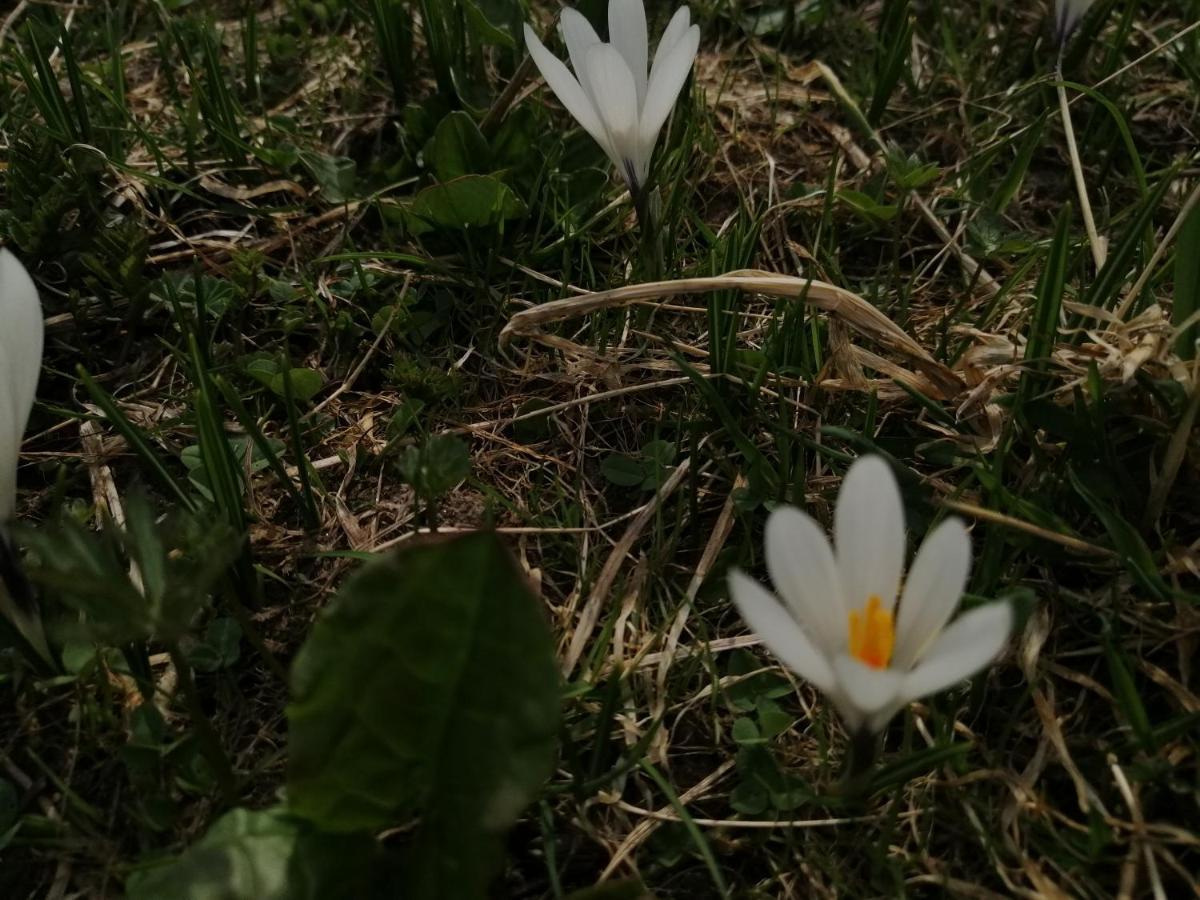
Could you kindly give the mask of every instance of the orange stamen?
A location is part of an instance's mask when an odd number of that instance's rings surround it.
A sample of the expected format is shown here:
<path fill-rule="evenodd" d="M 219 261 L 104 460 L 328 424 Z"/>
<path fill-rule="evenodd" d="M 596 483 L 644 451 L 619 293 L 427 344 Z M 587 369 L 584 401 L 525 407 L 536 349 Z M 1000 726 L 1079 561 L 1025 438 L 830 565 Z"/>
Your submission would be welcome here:
<path fill-rule="evenodd" d="M 882 608 L 880 598 L 876 595 L 872 595 L 863 609 L 851 611 L 849 615 L 849 654 L 871 668 L 879 669 L 887 667 L 890 662 L 895 640 L 893 613 Z"/>

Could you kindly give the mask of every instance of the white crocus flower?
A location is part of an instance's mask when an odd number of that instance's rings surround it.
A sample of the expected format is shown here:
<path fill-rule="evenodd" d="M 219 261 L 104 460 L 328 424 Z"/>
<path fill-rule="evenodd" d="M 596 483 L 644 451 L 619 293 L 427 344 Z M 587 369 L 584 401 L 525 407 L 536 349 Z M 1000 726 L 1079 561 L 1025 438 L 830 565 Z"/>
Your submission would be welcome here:
<path fill-rule="evenodd" d="M 0 521 L 9 519 L 15 510 L 16 492 L 16 474 L 19 452 L 25 428 L 32 408 L 41 367 L 44 329 L 42 309 L 35 286 L 21 263 L 6 249 L 0 247 L 0 314 L 3 318 L 3 328 L 0 332 L 0 410 Z"/>
<path fill-rule="evenodd" d="M 610 42 L 603 42 L 587 19 L 575 9 L 563 9 L 559 30 L 566 45 L 574 73 L 549 52 L 527 24 L 524 29 L 526 44 L 537 66 L 561 102 L 607 154 L 636 197 L 647 181 L 652 153 L 659 134 L 691 70 L 699 45 L 699 26 L 690 24 L 690 11 L 685 5 L 676 12 L 662 35 L 649 69 L 647 23 L 642 0 L 610 0 L 608 12 Z"/>
<path fill-rule="evenodd" d="M 1094 0 L 1055 0 L 1056 34 L 1057 40 L 1060 46 L 1064 45 L 1079 23 L 1093 4 Z"/>
<path fill-rule="evenodd" d="M 962 523 L 955 518 L 944 521 L 924 540 L 900 592 L 906 540 L 902 505 L 898 486 L 888 465 L 879 457 L 865 457 L 853 464 L 845 477 L 835 510 L 836 554 L 821 527 L 808 515 L 792 507 L 777 508 L 768 519 L 765 542 L 766 565 L 783 603 L 754 580 L 736 569 L 729 576 L 731 595 L 743 618 L 782 662 L 831 698 L 850 732 L 878 732 L 909 701 L 946 689 L 981 669 L 999 653 L 1013 628 L 1013 614 L 1008 603 L 990 603 L 965 613 L 947 626 L 965 587 L 971 559 L 970 539 Z"/>
<path fill-rule="evenodd" d="M 44 330 L 42 309 L 35 286 L 25 269 L 8 250 L 0 248 L 0 321 L 4 322 L 0 334 L 0 541 L 8 542 L 2 527 L 15 513 L 17 466 L 22 439 L 34 401 L 42 360 Z M 35 648 L 46 658 L 50 659 L 39 619 L 21 610 L 0 584 L 0 610 L 16 625 Z M 11 566 L 6 542 L 3 555 Z"/>

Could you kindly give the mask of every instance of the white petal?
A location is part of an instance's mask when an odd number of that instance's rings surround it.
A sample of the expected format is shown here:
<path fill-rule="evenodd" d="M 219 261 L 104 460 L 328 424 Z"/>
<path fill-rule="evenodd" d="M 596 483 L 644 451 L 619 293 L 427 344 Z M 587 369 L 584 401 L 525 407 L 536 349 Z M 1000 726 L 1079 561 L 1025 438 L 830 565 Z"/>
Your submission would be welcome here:
<path fill-rule="evenodd" d="M 9 518 L 15 510 L 16 474 L 21 443 L 34 401 L 41 368 L 44 331 L 42 309 L 35 286 L 25 269 L 8 250 L 0 248 L 0 322 L 4 323 L 0 335 L 0 472 L 0 520 Z"/>
<path fill-rule="evenodd" d="M 890 610 L 894 607 L 903 567 L 905 547 L 904 515 L 900 494 L 894 475 L 886 462 L 879 456 L 863 456 L 851 466 L 844 479 L 837 502 L 834 522 L 835 550 L 846 601 L 853 609 L 865 605 L 871 596 L 877 596 L 884 608 Z"/>
<path fill-rule="evenodd" d="M 896 641 L 891 665 L 905 671 L 911 668 L 949 620 L 957 606 L 966 584 L 971 562 L 971 541 L 961 520 L 951 518 L 941 523 L 925 540 L 919 550 L 905 583 L 896 620 Z"/>
<path fill-rule="evenodd" d="M 879 733 L 886 727 L 891 720 L 907 703 L 898 698 L 896 701 L 886 706 L 879 711 L 866 718 L 864 724 L 866 729 L 874 733 Z"/>
<path fill-rule="evenodd" d="M 640 137 L 645 168 L 648 173 L 650 159 L 659 134 L 677 99 L 691 70 L 699 46 L 699 26 L 692 25 L 660 61 L 656 58 L 654 72 L 647 89 L 646 98 L 641 112 Z"/>
<path fill-rule="evenodd" d="M 1060 43 L 1068 38 L 1091 7 L 1093 0 L 1056 0 L 1056 14 L 1057 36 Z"/>
<path fill-rule="evenodd" d="M 682 6 L 676 11 L 662 35 L 657 46 L 650 72 L 650 80 L 654 81 L 654 74 L 669 53 L 688 31 L 690 24 L 690 9 L 686 6 Z"/>
<path fill-rule="evenodd" d="M 891 668 L 872 669 L 846 654 L 841 654 L 833 659 L 833 668 L 838 690 L 842 698 L 843 715 L 849 725 L 855 713 L 864 722 L 888 709 L 896 707 L 904 680 L 904 674 Z"/>
<path fill-rule="evenodd" d="M 639 110 L 647 94 L 648 42 L 646 17 L 643 0 L 610 0 L 608 9 L 609 41 L 621 55 L 634 78 L 638 106 Z"/>
<path fill-rule="evenodd" d="M 906 701 L 932 694 L 954 685 L 982 669 L 994 659 L 1007 641 L 1013 625 L 1013 613 L 1009 603 L 995 602 L 966 612 L 947 627 L 926 654 L 923 661 L 905 677 L 901 696 Z"/>
<path fill-rule="evenodd" d="M 834 683 L 834 675 L 829 663 L 779 601 L 756 581 L 738 570 L 732 569 L 728 580 L 731 596 L 744 620 L 776 657 L 795 673 L 823 691 L 829 691 Z"/>
<path fill-rule="evenodd" d="M 586 52 L 592 46 L 602 42 L 588 19 L 573 8 L 567 7 L 562 10 L 559 27 L 561 35 L 567 47 L 572 67 L 586 92 L 588 89 L 586 70 Z"/>
<path fill-rule="evenodd" d="M 824 532 L 813 519 L 794 507 L 779 507 L 768 518 L 765 535 L 765 552 L 768 571 L 776 590 L 788 605 L 793 616 L 821 646 L 826 653 L 831 655 L 844 649 L 847 640 L 848 620 L 839 576 L 833 553 Z"/>
<path fill-rule="evenodd" d="M 613 151 L 615 164 L 628 182 L 637 182 L 640 168 L 637 140 L 637 99 L 634 78 L 621 54 L 610 45 L 604 43 L 589 47 L 585 64 L 598 111 Z"/>
<path fill-rule="evenodd" d="M 580 84 L 563 63 L 550 53 L 529 26 L 525 24 L 524 31 L 527 46 L 536 64 L 549 85 L 563 105 L 580 124 L 601 146 L 610 157 L 615 159 L 615 152 L 609 143 L 606 131 L 597 111 Z"/>

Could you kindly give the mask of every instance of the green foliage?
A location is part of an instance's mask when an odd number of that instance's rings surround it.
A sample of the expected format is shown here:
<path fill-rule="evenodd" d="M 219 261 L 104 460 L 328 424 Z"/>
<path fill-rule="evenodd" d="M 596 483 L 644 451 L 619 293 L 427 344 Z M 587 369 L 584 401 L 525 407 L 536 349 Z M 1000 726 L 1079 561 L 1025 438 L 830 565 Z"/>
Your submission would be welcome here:
<path fill-rule="evenodd" d="M 371 867 L 379 853 L 369 836 L 323 834 L 289 812 L 284 806 L 258 811 L 234 809 L 218 820 L 201 839 L 176 859 L 136 871 L 127 882 L 127 900 L 294 900 L 338 895 L 360 897 L 379 896 L 371 891 Z"/>
<path fill-rule="evenodd" d="M 676 457 L 676 447 L 674 443 L 661 440 L 653 440 L 646 444 L 637 458 L 618 453 L 608 454 L 601 463 L 601 472 L 608 481 L 616 485 L 626 487 L 638 487 L 643 490 L 654 490 L 664 481 L 671 465 Z"/>
<path fill-rule="evenodd" d="M 450 434 L 436 434 L 428 437 L 419 444 L 406 447 L 400 455 L 398 462 L 399 472 L 404 481 L 411 485 L 419 497 L 427 503 L 432 503 L 446 494 L 470 474 L 471 462 L 468 446 L 461 438 Z"/>
<path fill-rule="evenodd" d="M 427 157 L 433 160 L 433 167 L 439 181 L 446 182 L 465 175 L 486 174 L 491 171 L 491 152 L 487 141 L 472 118 L 462 111 L 453 111 L 439 123 L 430 146 L 426 150 Z"/>
<path fill-rule="evenodd" d="M 542 615 L 510 558 L 493 535 L 478 534 L 398 552 L 365 568 L 350 581 L 316 625 L 294 666 L 290 722 L 289 803 L 294 811 L 327 830 L 341 833 L 384 828 L 421 815 L 408 866 L 409 897 L 477 897 L 499 865 L 500 837 L 550 774 L 557 732 L 558 690 L 551 643 Z"/>
<path fill-rule="evenodd" d="M 501 230 L 505 222 L 526 215 L 525 205 L 505 183 L 494 177 L 486 175 L 466 175 L 423 189 L 402 212 L 402 220 L 410 234 L 419 235 L 439 229 L 458 231 L 477 229 L 488 231 Z"/>
<path fill-rule="evenodd" d="M 206 607 L 216 583 L 239 552 L 238 536 L 227 527 L 177 511 L 161 523 L 145 498 L 127 497 L 124 528 L 108 520 L 97 535 L 69 516 L 41 529 L 21 528 L 21 539 L 31 552 L 26 564 L 30 577 L 64 604 L 86 614 L 85 634 L 111 646 L 153 637 L 175 640 L 187 632 L 196 614 Z"/>

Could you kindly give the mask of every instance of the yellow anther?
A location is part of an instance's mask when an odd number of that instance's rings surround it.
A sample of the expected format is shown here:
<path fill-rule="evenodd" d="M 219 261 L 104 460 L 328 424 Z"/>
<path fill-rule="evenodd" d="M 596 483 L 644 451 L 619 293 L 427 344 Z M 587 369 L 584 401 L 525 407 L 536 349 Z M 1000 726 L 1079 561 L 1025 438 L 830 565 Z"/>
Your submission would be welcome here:
<path fill-rule="evenodd" d="M 890 662 L 895 641 L 894 620 L 891 612 L 882 608 L 881 601 L 877 595 L 872 595 L 863 609 L 851 611 L 849 615 L 849 651 L 852 656 L 866 665 L 877 669 L 887 667 Z"/>

